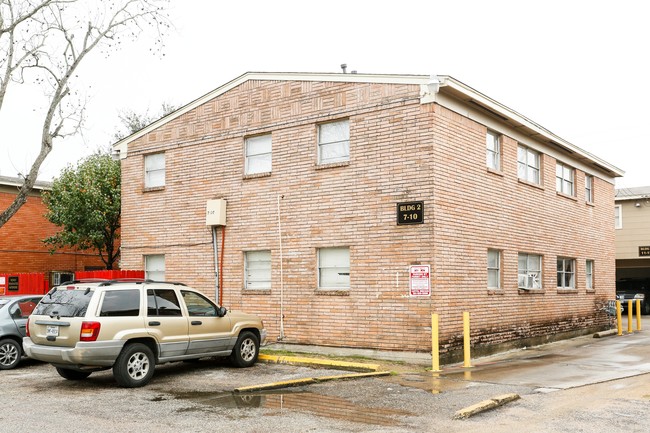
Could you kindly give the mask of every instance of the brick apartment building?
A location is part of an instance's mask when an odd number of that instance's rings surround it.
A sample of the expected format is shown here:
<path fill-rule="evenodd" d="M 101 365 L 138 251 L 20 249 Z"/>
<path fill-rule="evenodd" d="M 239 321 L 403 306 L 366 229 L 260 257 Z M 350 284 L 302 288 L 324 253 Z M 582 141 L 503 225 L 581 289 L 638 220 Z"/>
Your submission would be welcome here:
<path fill-rule="evenodd" d="M 59 250 L 52 255 L 42 240 L 56 233 L 59 229 L 44 217 L 47 209 L 41 198 L 42 192 L 51 189 L 51 183 L 38 181 L 24 204 L 19 210 L 4 226 L 0 227 L 0 274 L 35 273 L 43 273 L 51 285 L 70 276 L 75 271 L 103 268 L 103 264 L 96 253 L 86 252 L 78 252 L 71 249 Z M 0 176 L 0 209 L 5 210 L 15 199 L 20 184 L 20 179 L 10 177 Z"/>
<path fill-rule="evenodd" d="M 623 171 L 554 135 L 532 121 L 451 77 L 344 74 L 300 74 L 246 73 L 114 145 L 122 160 L 122 268 L 145 268 L 149 276 L 184 282 L 200 289 L 228 307 L 261 314 L 273 340 L 280 338 L 286 342 L 396 350 L 430 351 L 432 313 L 439 313 L 441 349 L 450 353 L 462 343 L 462 311 L 471 312 L 473 345 L 476 349 L 537 342 L 600 327 L 606 319 L 597 308 L 603 300 L 615 298 L 614 180 Z M 226 225 L 214 231 L 206 225 L 207 202 L 221 199 L 226 202 Z"/>

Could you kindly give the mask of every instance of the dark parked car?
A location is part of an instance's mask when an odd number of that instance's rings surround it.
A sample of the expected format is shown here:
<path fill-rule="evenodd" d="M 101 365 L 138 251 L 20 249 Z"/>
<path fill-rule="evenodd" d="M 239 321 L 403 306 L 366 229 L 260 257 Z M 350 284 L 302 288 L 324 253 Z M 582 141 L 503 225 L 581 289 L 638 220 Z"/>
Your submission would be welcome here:
<path fill-rule="evenodd" d="M 27 319 L 43 296 L 41 295 L 16 295 L 14 296 L 0 296 L 0 370 L 5 370 L 15 368 L 21 360 L 23 353 L 22 341 L 26 331 L 26 325 Z"/>

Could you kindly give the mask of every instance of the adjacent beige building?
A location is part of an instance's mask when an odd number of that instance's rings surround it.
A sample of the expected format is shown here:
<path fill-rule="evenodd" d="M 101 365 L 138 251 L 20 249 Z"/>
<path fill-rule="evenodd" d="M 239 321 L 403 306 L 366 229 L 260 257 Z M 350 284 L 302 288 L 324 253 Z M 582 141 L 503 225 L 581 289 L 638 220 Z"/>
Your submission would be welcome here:
<path fill-rule="evenodd" d="M 452 352 L 462 345 L 462 312 L 470 311 L 474 349 L 539 342 L 601 327 L 607 320 L 599 307 L 615 293 L 614 181 L 623 171 L 557 136 L 526 117 L 449 76 L 334 74 L 246 73 L 114 145 L 122 161 L 122 268 L 144 268 L 150 278 L 185 282 L 215 297 L 228 307 L 261 315 L 273 341 L 394 350 L 431 351 L 431 313 L 439 314 L 442 352 Z M 206 226 L 206 212 L 212 218 L 226 206 L 225 218 L 218 227 Z"/>

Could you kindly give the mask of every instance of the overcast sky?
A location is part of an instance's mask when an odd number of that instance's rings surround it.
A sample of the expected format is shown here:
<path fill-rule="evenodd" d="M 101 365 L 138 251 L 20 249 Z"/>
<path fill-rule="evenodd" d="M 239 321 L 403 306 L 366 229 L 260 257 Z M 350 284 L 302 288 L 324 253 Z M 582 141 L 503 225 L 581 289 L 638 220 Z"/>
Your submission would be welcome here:
<path fill-rule="evenodd" d="M 372 1 L 330 0 L 323 2 L 273 0 L 237 2 L 218 2 L 210 0 L 171 0 L 170 17 L 175 29 L 167 38 L 164 58 L 150 53 L 146 37 L 107 58 L 96 52 L 80 72 L 88 98 L 87 121 L 83 136 L 59 141 L 44 165 L 39 178 L 50 181 L 62 168 L 110 142 L 121 110 L 156 112 L 163 102 L 181 106 L 248 71 L 279 72 L 340 72 L 341 62 L 360 73 L 450 75 L 525 116 L 568 141 L 626 171 L 625 177 L 617 180 L 618 188 L 650 185 L 650 104 L 649 10 L 644 1 L 620 0 L 616 2 L 567 0 L 523 1 L 484 0 Z M 0 115 L 0 175 L 11 176 L 27 171 L 39 149 L 39 128 L 38 109 L 29 104 L 38 97 L 33 91 L 13 92 Z"/>

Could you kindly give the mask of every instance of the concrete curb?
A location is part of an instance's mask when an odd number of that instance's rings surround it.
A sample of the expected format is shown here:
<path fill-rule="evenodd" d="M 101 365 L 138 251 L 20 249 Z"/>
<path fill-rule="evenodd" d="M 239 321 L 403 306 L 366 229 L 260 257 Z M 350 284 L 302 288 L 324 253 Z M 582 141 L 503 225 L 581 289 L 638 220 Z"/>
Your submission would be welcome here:
<path fill-rule="evenodd" d="M 593 336 L 595 338 L 600 338 L 608 336 L 616 335 L 618 333 L 617 329 L 612 329 L 608 330 L 595 333 Z"/>
<path fill-rule="evenodd" d="M 381 367 L 377 364 L 370 364 L 333 360 L 292 356 L 282 356 L 263 354 L 259 354 L 258 360 L 269 363 L 287 364 L 294 365 L 303 365 L 323 367 L 328 367 L 345 370 L 367 372 L 377 372 Z"/>
<path fill-rule="evenodd" d="M 505 394 L 503 395 L 497 396 L 491 399 L 483 401 L 471 406 L 467 407 L 456 412 L 453 419 L 465 419 L 477 414 L 485 411 L 494 409 L 501 406 L 505 404 L 519 399 L 521 397 L 517 394 Z"/>
<path fill-rule="evenodd" d="M 242 387 L 234 389 L 234 392 L 240 393 L 247 392 L 255 392 L 272 390 L 290 387 L 301 386 L 336 380 L 346 380 L 370 377 L 377 377 L 390 375 L 390 372 L 386 371 L 380 372 L 373 372 L 353 374 L 318 377 L 306 378 L 255 385 Z"/>

